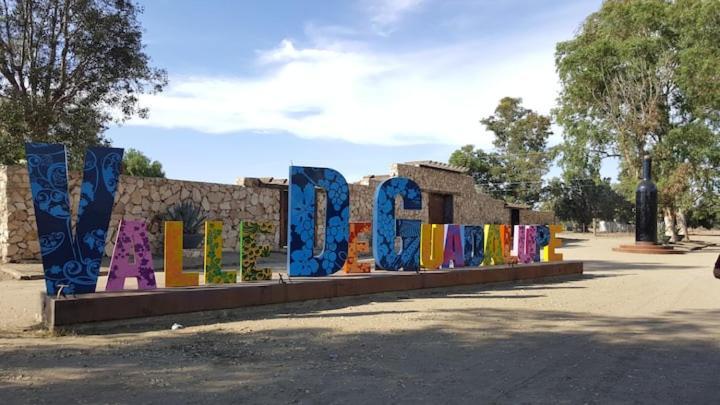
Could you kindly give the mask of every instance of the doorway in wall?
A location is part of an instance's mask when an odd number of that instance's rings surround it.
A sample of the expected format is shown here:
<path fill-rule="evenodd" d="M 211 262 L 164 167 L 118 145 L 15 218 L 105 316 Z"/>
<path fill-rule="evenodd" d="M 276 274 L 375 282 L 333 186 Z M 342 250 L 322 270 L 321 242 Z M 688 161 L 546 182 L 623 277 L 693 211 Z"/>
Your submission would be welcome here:
<path fill-rule="evenodd" d="M 429 223 L 434 224 L 452 224 L 454 220 L 453 196 L 449 194 L 431 193 L 429 195 L 428 209 Z"/>
<path fill-rule="evenodd" d="M 512 225 L 512 229 L 514 229 L 514 226 L 520 224 L 520 213 L 519 209 L 515 208 L 511 208 L 510 211 L 510 224 Z"/>

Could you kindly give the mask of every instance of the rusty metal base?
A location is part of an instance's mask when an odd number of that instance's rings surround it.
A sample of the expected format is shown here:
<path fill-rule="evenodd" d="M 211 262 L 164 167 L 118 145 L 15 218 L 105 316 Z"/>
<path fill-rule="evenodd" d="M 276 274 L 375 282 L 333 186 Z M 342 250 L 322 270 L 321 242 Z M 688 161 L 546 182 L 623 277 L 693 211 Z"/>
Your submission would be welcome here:
<path fill-rule="evenodd" d="M 365 274 L 337 274 L 331 277 L 313 278 L 294 278 L 288 283 L 268 282 L 254 282 L 183 288 L 165 288 L 141 291 L 103 292 L 60 298 L 42 295 L 43 321 L 49 329 L 68 325 L 185 313 L 226 309 L 271 304 L 408 290 L 536 279 L 566 275 L 583 274 L 583 263 L 576 261 L 538 263 L 509 266 L 505 265 L 499 266 L 416 272 L 376 272 Z"/>

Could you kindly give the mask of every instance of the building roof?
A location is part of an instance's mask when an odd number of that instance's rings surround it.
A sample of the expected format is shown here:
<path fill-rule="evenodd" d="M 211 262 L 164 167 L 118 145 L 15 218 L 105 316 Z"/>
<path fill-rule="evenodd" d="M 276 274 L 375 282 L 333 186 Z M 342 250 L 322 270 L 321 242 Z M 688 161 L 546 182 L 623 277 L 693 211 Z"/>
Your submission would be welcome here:
<path fill-rule="evenodd" d="M 257 187 L 280 188 L 288 188 L 288 180 L 282 178 L 264 177 L 260 178 L 250 177 L 239 177 L 236 181 L 236 185 L 241 185 L 247 187 Z"/>
<path fill-rule="evenodd" d="M 468 171 L 468 169 L 464 167 L 452 165 L 445 163 L 429 160 L 424 160 L 420 161 L 414 161 L 406 162 L 403 164 L 419 167 L 423 167 L 436 169 L 448 171 L 457 173 L 466 174 Z"/>
<path fill-rule="evenodd" d="M 283 178 L 265 177 L 260 177 L 259 180 L 262 185 L 272 185 L 287 186 L 288 184 L 288 179 Z"/>
<path fill-rule="evenodd" d="M 524 204 L 518 203 L 507 203 L 506 201 L 505 206 L 505 208 L 518 209 L 530 209 L 533 207 L 532 206 Z"/>
<path fill-rule="evenodd" d="M 387 179 L 391 177 L 390 175 L 382 174 L 384 175 L 380 175 L 370 174 L 372 175 L 368 175 L 362 176 L 364 177 L 355 184 L 368 185 L 369 185 L 371 180 L 373 181 L 377 181 L 379 182 Z"/>

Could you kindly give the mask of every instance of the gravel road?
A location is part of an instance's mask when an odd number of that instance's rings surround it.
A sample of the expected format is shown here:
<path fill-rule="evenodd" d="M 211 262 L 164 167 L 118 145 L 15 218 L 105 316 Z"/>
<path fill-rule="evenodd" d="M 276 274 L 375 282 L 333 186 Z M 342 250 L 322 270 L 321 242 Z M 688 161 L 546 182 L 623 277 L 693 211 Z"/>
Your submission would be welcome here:
<path fill-rule="evenodd" d="M 397 293 L 188 315 L 113 324 L 58 337 L 33 329 L 42 282 L 0 280 L 0 354 L 0 403 L 228 403 L 476 403 L 720 403 L 720 281 L 712 277 L 712 267 L 720 249 L 714 248 L 679 256 L 655 256 L 614 253 L 610 248 L 631 239 L 574 235 L 563 251 L 567 259 L 587 260 L 584 276 L 541 283 L 507 284 Z M 182 330 L 169 330 L 174 322 L 186 325 Z"/>

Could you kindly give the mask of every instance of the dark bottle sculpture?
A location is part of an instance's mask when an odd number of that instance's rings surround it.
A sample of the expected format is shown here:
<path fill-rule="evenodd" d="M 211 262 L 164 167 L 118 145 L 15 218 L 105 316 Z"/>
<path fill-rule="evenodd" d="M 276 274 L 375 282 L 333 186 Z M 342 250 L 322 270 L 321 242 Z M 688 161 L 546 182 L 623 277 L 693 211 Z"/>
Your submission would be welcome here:
<path fill-rule="evenodd" d="M 645 156 L 643 164 L 643 179 L 639 184 L 636 190 L 636 242 L 649 243 L 657 243 L 657 189 L 651 178 L 651 160 L 649 156 Z"/>

